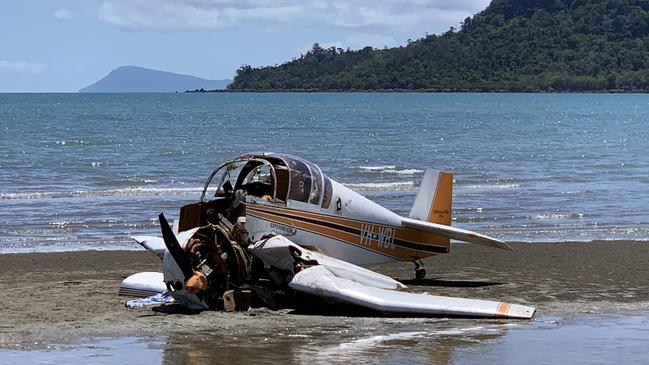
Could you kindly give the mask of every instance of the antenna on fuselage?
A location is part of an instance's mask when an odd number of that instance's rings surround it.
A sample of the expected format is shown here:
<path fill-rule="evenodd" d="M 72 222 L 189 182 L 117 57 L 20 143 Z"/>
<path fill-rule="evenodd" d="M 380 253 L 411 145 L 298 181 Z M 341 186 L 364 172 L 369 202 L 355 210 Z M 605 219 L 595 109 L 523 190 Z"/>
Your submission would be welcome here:
<path fill-rule="evenodd" d="M 330 166 L 328 171 L 327 174 L 328 176 L 335 165 L 338 159 L 339 155 L 346 140 L 347 134 L 344 134 L 343 140 L 340 146 L 333 162 Z"/>

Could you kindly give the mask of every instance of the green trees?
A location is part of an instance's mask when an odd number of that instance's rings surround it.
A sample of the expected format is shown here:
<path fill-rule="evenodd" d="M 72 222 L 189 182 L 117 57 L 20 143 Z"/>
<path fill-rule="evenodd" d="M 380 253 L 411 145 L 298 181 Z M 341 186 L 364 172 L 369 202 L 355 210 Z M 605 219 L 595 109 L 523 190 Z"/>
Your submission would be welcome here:
<path fill-rule="evenodd" d="M 447 90 L 502 91 L 589 91 L 594 90 L 649 91 L 649 0 L 494 0 L 485 10 L 464 20 L 459 30 L 452 29 L 442 35 L 432 35 L 410 42 L 405 46 L 388 49 L 374 49 L 367 47 L 355 52 L 333 47 L 325 49 L 316 43 L 310 51 L 295 60 L 273 67 L 252 68 L 248 66 L 241 67 L 229 88 L 235 90 L 322 90 L 337 91 L 380 90 L 400 90 L 443 91 Z"/>

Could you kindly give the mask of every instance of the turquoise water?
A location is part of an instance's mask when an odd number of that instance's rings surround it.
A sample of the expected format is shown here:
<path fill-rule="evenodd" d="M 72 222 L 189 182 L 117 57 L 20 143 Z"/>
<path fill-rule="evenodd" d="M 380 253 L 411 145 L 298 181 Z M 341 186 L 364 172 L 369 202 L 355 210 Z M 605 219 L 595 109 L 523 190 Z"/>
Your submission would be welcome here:
<path fill-rule="evenodd" d="M 204 179 L 218 163 L 243 152 L 263 150 L 292 153 L 314 161 L 330 176 L 401 214 L 408 214 L 424 169 L 430 167 L 455 173 L 454 224 L 507 240 L 548 241 L 611 239 L 649 240 L 649 153 L 649 98 L 645 95 L 572 94 L 219 94 L 0 94 L 0 243 L 2 252 L 134 247 L 127 238 L 129 234 L 157 234 L 156 216 L 161 210 L 173 219 L 180 205 L 198 200 Z"/>

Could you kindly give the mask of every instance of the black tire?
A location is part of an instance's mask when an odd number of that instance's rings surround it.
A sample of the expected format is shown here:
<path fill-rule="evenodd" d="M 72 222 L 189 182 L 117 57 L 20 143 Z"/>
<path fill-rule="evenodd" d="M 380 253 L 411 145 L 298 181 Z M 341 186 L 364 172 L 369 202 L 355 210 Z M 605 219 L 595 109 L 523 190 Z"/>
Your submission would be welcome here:
<path fill-rule="evenodd" d="M 425 278 L 426 274 L 426 270 L 423 268 L 419 268 L 415 270 L 416 276 L 417 279 L 421 279 Z"/>

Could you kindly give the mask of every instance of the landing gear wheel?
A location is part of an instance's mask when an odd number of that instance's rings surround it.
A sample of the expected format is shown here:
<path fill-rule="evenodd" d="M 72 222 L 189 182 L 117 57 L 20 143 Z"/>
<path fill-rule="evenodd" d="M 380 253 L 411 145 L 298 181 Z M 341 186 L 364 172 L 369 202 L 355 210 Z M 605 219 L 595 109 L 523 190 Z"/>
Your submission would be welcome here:
<path fill-rule="evenodd" d="M 414 261 L 415 265 L 415 276 L 417 279 L 421 279 L 425 278 L 426 274 L 426 270 L 424 269 L 422 260 L 416 260 Z"/>

